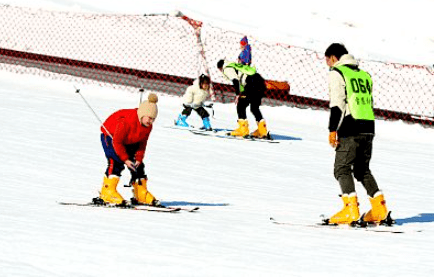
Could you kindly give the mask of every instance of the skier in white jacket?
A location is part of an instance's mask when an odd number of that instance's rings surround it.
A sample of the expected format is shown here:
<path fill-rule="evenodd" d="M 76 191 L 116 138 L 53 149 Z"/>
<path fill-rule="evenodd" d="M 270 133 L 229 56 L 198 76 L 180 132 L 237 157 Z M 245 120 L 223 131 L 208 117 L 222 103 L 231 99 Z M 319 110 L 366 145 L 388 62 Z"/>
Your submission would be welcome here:
<path fill-rule="evenodd" d="M 210 123 L 209 114 L 204 107 L 204 102 L 210 93 L 211 81 L 209 76 L 202 74 L 194 81 L 193 85 L 188 87 L 183 97 L 183 110 L 176 121 L 175 120 L 175 125 L 183 127 L 187 127 L 191 126 L 186 121 L 189 116 L 194 109 L 201 118 L 203 122 L 203 126 L 202 129 L 209 130 L 213 130 Z"/>

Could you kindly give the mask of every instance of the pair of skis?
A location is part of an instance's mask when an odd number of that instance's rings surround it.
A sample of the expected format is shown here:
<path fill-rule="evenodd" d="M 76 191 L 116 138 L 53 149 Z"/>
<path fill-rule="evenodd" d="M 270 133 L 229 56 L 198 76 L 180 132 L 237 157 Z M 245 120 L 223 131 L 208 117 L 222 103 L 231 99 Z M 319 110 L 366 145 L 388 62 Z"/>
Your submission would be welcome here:
<path fill-rule="evenodd" d="M 230 139 L 240 140 L 253 141 L 261 142 L 274 143 L 279 143 L 279 141 L 274 140 L 269 136 L 266 138 L 259 138 L 250 136 L 250 135 L 242 137 L 236 136 L 232 136 L 229 131 L 210 131 L 212 132 L 207 131 L 192 129 L 191 132 L 197 135 L 211 136 L 219 138 Z"/>
<path fill-rule="evenodd" d="M 199 207 L 181 207 L 161 206 L 139 205 L 134 205 L 130 203 L 125 204 L 121 205 L 99 204 L 92 202 L 87 203 L 67 202 L 59 202 L 60 205 L 74 206 L 87 207 L 110 208 L 117 209 L 121 209 L 141 211 L 164 212 L 170 212 L 170 213 L 182 211 L 194 212 L 199 210 Z"/>
<path fill-rule="evenodd" d="M 416 229 L 407 229 L 395 226 L 395 221 L 390 218 L 390 212 L 387 219 L 382 222 L 378 223 L 354 222 L 351 224 L 337 224 L 329 223 L 329 219 L 322 219 L 322 222 L 318 223 L 310 223 L 291 221 L 281 221 L 274 218 L 270 217 L 271 222 L 277 225 L 281 225 L 304 228 L 323 229 L 353 230 L 360 231 L 374 232 L 379 233 L 383 233 L 402 234 L 408 232 L 422 232 L 422 230 Z"/>
<path fill-rule="evenodd" d="M 249 135 L 244 137 L 234 136 L 230 135 L 231 130 L 221 129 L 216 129 L 208 130 L 196 128 L 192 126 L 187 127 L 183 127 L 175 125 L 173 126 L 169 126 L 168 128 L 176 129 L 181 130 L 186 130 L 196 135 L 209 136 L 218 138 L 229 139 L 237 140 L 252 141 L 260 142 L 275 143 L 279 143 L 279 141 L 275 140 L 269 136 L 266 138 L 261 138 L 253 137 Z"/>

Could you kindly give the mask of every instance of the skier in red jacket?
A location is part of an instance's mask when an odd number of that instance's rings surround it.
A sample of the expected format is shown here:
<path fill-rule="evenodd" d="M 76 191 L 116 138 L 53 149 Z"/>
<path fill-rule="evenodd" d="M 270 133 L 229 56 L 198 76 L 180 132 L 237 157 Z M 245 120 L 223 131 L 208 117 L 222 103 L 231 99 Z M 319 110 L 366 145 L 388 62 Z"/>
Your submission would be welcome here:
<path fill-rule="evenodd" d="M 147 190 L 147 177 L 145 173 L 145 167 L 143 160 L 148 139 L 158 113 L 157 104 L 158 99 L 157 95 L 152 93 L 148 96 L 148 100 L 141 103 L 139 108 L 131 109 L 123 109 L 115 112 L 108 117 L 101 127 L 101 139 L 103 147 L 108 163 L 104 178 L 102 189 L 99 197 L 93 200 L 102 203 L 124 205 L 126 202 L 116 189 L 118 183 L 125 166 L 131 171 L 132 178 L 130 183 L 133 187 L 134 196 L 132 202 L 140 204 L 155 205 L 159 205 L 159 201 Z"/>

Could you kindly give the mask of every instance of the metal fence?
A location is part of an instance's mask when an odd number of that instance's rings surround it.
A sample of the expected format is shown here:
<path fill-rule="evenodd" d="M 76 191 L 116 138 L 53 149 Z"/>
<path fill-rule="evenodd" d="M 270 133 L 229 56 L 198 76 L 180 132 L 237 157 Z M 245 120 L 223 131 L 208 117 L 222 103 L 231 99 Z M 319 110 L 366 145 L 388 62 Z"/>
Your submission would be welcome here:
<path fill-rule="evenodd" d="M 124 89 L 135 90 L 140 87 L 171 94 L 182 95 L 189 84 L 202 73 L 210 75 L 214 85 L 214 101 L 231 102 L 235 98 L 230 84 L 225 83 L 215 64 L 221 59 L 236 60 L 240 52 L 239 41 L 245 35 L 191 19 L 185 16 L 99 14 L 64 12 L 0 5 L 0 69 L 49 76 L 77 82 L 96 82 Z M 282 105 L 328 109 L 327 68 L 323 53 L 290 45 L 263 42 L 246 33 L 252 48 L 252 63 L 263 77 L 271 83 L 263 101 L 265 105 Z M 360 67 L 370 73 L 374 81 L 374 104 L 376 115 L 380 118 L 418 123 L 426 126 L 434 126 L 434 68 L 427 66 L 360 60 Z"/>

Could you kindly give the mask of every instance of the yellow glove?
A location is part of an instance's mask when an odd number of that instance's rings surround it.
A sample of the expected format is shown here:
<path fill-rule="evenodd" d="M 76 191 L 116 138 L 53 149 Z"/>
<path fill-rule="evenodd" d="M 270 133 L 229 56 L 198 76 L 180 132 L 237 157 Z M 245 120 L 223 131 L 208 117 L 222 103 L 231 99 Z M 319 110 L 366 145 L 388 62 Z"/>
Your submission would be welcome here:
<path fill-rule="evenodd" d="M 339 145 L 340 144 L 337 136 L 337 132 L 335 131 L 333 131 L 329 133 L 329 143 L 333 148 L 337 148 Z"/>

